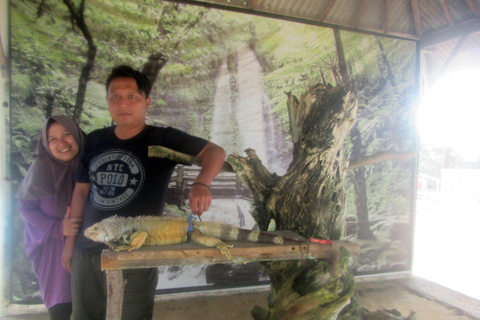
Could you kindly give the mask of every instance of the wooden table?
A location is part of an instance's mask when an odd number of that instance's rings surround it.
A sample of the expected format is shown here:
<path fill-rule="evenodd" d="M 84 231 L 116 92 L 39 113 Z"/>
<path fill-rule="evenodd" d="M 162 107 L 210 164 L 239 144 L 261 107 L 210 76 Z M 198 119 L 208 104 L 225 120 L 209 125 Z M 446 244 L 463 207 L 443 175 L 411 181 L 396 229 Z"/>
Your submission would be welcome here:
<path fill-rule="evenodd" d="M 121 319 L 124 287 L 125 283 L 122 272 L 123 269 L 144 268 L 166 266 L 175 266 L 209 264 L 232 263 L 215 248 L 208 248 L 193 242 L 175 245 L 145 247 L 129 252 L 125 251 L 117 253 L 110 250 L 103 250 L 101 260 L 101 269 L 106 272 L 107 290 L 107 320 L 116 320 Z M 304 241 L 297 241 L 287 240 L 281 245 L 245 242 L 234 242 L 224 241 L 229 245 L 234 245 L 229 250 L 237 263 L 282 260 L 294 260 L 328 258 L 334 255 L 341 246 L 345 247 L 352 255 L 358 255 L 360 251 L 360 245 L 346 241 L 334 241 L 334 245 L 321 244 Z"/>

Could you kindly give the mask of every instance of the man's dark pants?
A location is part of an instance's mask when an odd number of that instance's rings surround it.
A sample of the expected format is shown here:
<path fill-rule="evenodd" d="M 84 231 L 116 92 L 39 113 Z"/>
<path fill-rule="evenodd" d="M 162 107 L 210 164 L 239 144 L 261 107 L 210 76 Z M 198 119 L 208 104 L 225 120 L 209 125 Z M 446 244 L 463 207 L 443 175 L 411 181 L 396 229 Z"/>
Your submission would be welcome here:
<path fill-rule="evenodd" d="M 100 255 L 92 254 L 75 249 L 73 254 L 71 271 L 72 281 L 73 319 L 78 320 L 104 320 L 106 313 L 106 278 L 104 272 L 101 271 L 101 259 Z M 158 271 L 155 267 L 146 269 L 132 269 L 123 271 L 124 278 L 126 282 L 124 294 L 124 302 L 122 312 L 122 320 L 141 320 L 152 319 L 153 314 L 155 290 L 157 285 L 158 277 Z"/>

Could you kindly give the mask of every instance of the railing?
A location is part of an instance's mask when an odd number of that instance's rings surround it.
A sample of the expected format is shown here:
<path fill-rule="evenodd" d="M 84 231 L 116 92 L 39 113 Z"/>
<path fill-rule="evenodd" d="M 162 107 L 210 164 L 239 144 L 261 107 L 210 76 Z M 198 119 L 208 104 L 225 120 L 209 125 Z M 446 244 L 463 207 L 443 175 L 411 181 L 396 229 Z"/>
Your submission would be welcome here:
<path fill-rule="evenodd" d="M 419 173 L 417 177 L 417 192 L 423 192 L 421 193 L 430 192 L 434 192 L 439 193 L 441 189 L 441 180 L 437 178 L 427 175 L 428 174 Z"/>
<path fill-rule="evenodd" d="M 184 205 L 189 193 L 192 184 L 199 173 L 201 168 L 197 166 L 189 166 L 177 165 L 168 187 L 167 196 L 167 203 L 179 205 Z M 211 184 L 210 188 L 213 198 L 242 198 L 252 200 L 250 192 L 248 188 L 244 186 L 241 180 L 235 173 L 225 172 L 220 172 Z"/>

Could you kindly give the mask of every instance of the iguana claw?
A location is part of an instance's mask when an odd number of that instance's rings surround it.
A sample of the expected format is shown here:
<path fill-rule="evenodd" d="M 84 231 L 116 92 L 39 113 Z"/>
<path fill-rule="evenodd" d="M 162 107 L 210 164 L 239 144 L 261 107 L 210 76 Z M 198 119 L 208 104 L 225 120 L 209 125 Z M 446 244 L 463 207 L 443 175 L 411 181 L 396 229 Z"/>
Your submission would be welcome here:
<path fill-rule="evenodd" d="M 233 261 L 234 263 L 238 263 L 237 262 L 233 257 L 228 249 L 229 247 L 233 247 L 233 245 L 226 245 L 225 243 L 221 242 L 217 244 L 216 247 L 227 259 Z"/>

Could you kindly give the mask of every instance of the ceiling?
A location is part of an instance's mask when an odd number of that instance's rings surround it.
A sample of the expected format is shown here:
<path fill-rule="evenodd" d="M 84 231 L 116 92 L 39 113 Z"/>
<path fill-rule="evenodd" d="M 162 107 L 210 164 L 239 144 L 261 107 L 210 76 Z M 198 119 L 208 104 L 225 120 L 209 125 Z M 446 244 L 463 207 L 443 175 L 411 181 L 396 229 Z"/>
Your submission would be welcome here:
<path fill-rule="evenodd" d="M 167 0 L 176 2 L 245 13 L 327 27 L 336 28 L 344 30 L 418 41 L 423 48 L 443 41 L 463 36 L 480 30 L 480 0 L 210 0 L 206 1 L 194 0 Z"/>

